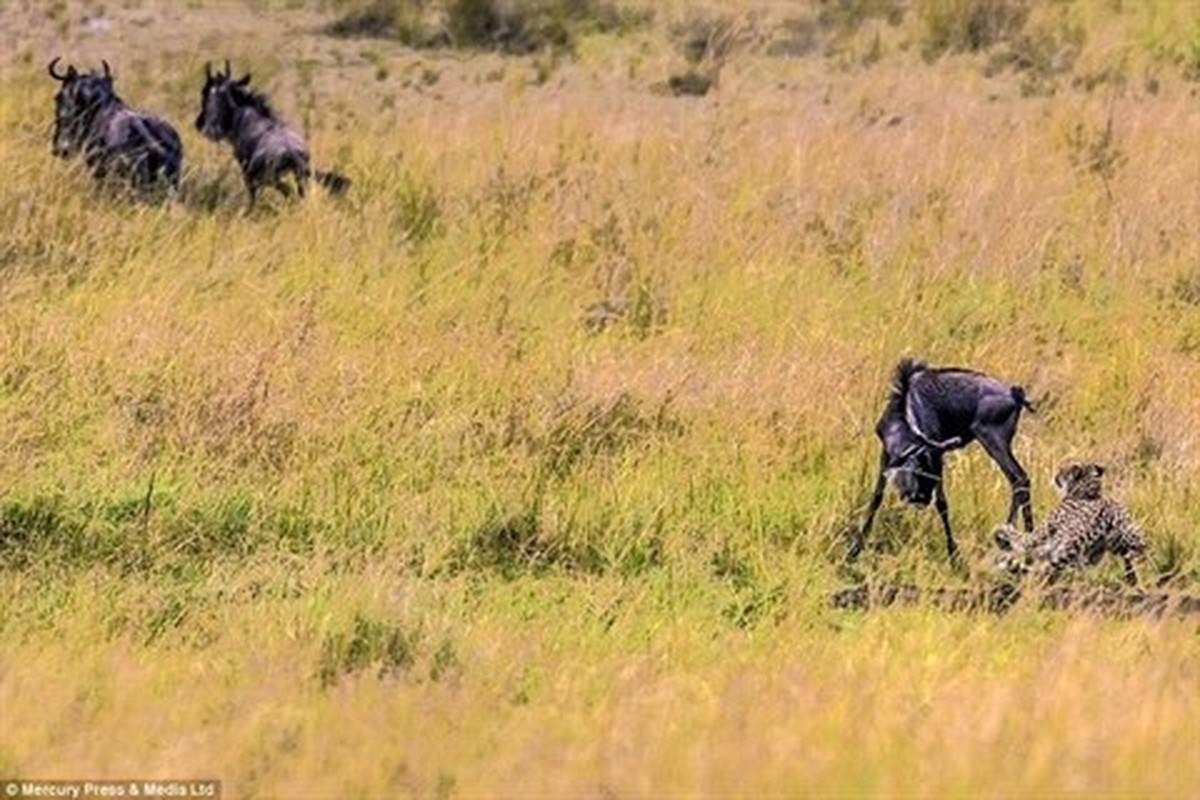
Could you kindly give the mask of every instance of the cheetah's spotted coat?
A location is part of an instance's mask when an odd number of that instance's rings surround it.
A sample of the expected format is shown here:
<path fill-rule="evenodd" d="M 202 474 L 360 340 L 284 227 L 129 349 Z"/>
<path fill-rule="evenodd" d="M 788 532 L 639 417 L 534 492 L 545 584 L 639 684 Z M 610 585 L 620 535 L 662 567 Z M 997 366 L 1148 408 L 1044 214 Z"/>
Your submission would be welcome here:
<path fill-rule="evenodd" d="M 1137 584 L 1136 563 L 1143 558 L 1146 546 L 1128 511 L 1121 503 L 1102 495 L 1103 467 L 1093 463 L 1069 463 L 1058 470 L 1054 481 L 1064 498 L 1032 535 L 1024 536 L 1009 525 L 996 531 L 996 542 L 1002 551 L 1000 565 L 1010 571 L 1023 574 L 1032 570 L 1047 580 L 1054 580 L 1065 568 L 1095 564 L 1106 552 L 1120 557 L 1124 560 L 1127 582 Z"/>

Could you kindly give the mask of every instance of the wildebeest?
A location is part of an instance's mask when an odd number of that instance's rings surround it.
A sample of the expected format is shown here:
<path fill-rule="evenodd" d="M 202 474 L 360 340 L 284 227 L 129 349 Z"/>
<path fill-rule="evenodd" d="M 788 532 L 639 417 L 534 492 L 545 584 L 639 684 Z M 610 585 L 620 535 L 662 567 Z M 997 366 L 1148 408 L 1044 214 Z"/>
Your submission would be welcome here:
<path fill-rule="evenodd" d="M 961 368 L 933 368 L 919 360 L 903 359 L 898 363 L 885 409 L 875 428 L 882 445 L 879 473 L 865 522 L 853 538 L 849 553 L 851 561 L 860 554 L 890 476 L 903 500 L 926 507 L 933 499 L 945 530 L 947 548 L 951 561 L 957 558 L 957 548 L 952 535 L 943 483 L 943 455 L 977 441 L 997 464 L 1011 484 L 1011 501 L 1007 521 L 1011 525 L 1021 509 L 1025 530 L 1033 530 L 1028 476 L 1013 454 L 1012 444 L 1022 409 L 1033 409 L 1022 388 L 975 371 Z"/>
<path fill-rule="evenodd" d="M 127 106 L 115 93 L 112 72 L 107 62 L 103 61 L 103 72 L 80 72 L 71 64 L 64 73 L 56 69 L 60 58 L 56 57 L 48 64 L 48 73 L 62 85 L 55 96 L 55 119 L 52 148 L 55 155 L 66 158 L 82 153 L 86 163 L 94 176 L 101 180 L 110 176 L 127 182 L 137 189 L 146 190 L 162 179 L 175 189 L 179 186 L 183 146 L 175 129 L 162 119 Z"/>
<path fill-rule="evenodd" d="M 247 74 L 237 80 L 233 78 L 229 62 L 225 61 L 225 72 L 213 73 L 210 64 L 205 65 L 205 81 L 201 96 L 201 109 L 195 123 L 197 130 L 212 141 L 228 141 L 232 145 L 248 191 L 250 208 L 254 208 L 260 188 L 271 186 L 288 198 L 292 192 L 283 178 L 290 173 L 298 194 L 303 197 L 310 176 L 336 195 L 348 189 L 350 181 L 340 174 L 311 169 L 308 146 L 299 133 L 278 118 L 262 94 L 249 89 L 251 75 Z"/>

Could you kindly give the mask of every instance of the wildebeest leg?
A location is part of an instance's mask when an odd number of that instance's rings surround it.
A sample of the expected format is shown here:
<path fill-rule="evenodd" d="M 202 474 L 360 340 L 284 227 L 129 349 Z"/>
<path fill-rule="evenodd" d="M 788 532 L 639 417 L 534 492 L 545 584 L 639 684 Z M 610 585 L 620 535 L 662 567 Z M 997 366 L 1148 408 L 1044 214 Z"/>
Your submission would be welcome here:
<path fill-rule="evenodd" d="M 175 193 L 179 192 L 181 184 L 181 167 L 179 161 L 173 160 L 169 160 L 164 163 L 163 172 L 170 187 Z"/>
<path fill-rule="evenodd" d="M 285 182 L 281 176 L 277 176 L 272 185 L 285 199 L 290 199 L 292 195 L 292 190 Z"/>
<path fill-rule="evenodd" d="M 886 460 L 886 453 L 881 455 L 879 472 L 865 520 L 861 529 L 854 535 L 847 556 L 847 561 L 854 561 L 861 553 L 865 545 L 866 537 L 873 523 L 873 519 L 881 504 L 886 487 L 887 477 L 885 472 Z"/>
<path fill-rule="evenodd" d="M 1001 469 L 1011 486 L 1011 499 L 1007 522 L 1009 526 L 1013 524 L 1020 508 L 1026 532 L 1031 532 L 1034 526 L 1030 498 L 1030 482 L 1027 474 L 1012 453 L 1011 441 L 1015 431 L 1015 416 L 1012 423 L 1001 427 L 977 426 L 974 432 L 980 444 Z"/>
<path fill-rule="evenodd" d="M 108 165 L 107 161 L 103 156 L 90 152 L 85 161 L 94 178 L 98 181 L 102 181 L 107 178 L 108 172 Z"/>
<path fill-rule="evenodd" d="M 136 188 L 139 192 L 148 192 L 154 185 L 155 181 L 155 177 L 158 171 L 158 165 L 151 156 L 143 156 L 135 165 L 133 170 L 134 174 L 133 182 Z"/>
<path fill-rule="evenodd" d="M 243 166 L 243 176 L 249 197 L 249 205 L 246 213 L 252 212 L 256 206 L 258 193 L 267 182 L 267 178 L 262 163 L 251 160 Z"/>
<path fill-rule="evenodd" d="M 309 174 L 307 169 L 298 167 L 294 172 L 295 181 L 298 194 L 300 198 L 304 198 L 306 195 L 307 183 Z"/>
<path fill-rule="evenodd" d="M 1019 505 L 1022 515 L 1024 527 L 1027 533 L 1032 533 L 1034 528 L 1034 524 L 1028 479 L 1026 478 L 1023 484 L 1015 487 L 1012 493 L 1013 497 L 1010 506 L 1009 519 L 1015 518 L 1015 513 L 1013 507 Z"/>
<path fill-rule="evenodd" d="M 948 512 L 948 502 L 944 490 L 942 482 L 939 481 L 936 487 L 935 494 L 935 505 L 944 528 L 948 555 L 952 563 L 958 562 L 958 550 L 952 534 Z"/>

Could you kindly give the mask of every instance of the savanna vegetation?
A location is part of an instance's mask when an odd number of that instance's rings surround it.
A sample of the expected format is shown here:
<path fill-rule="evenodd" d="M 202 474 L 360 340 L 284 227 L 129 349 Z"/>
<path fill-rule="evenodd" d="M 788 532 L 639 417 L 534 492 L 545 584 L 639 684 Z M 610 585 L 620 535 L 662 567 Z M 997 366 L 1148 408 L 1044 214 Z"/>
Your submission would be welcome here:
<path fill-rule="evenodd" d="M 1036 514 L 1053 505 L 1052 470 L 1067 457 L 1100 459 L 1152 545 L 1141 581 L 1159 592 L 1200 593 L 1200 159 L 1200 10 L 1188 0 L 830 0 L 826 2 L 665 3 L 451 0 L 6 2 L 0 15 L 0 778 L 217 777 L 231 797 L 716 794 L 1190 797 L 1200 783 L 1200 646 L 1196 619 L 1118 619 L 1018 605 L 1004 615 L 949 613 L 929 605 L 862 613 L 831 608 L 829 593 L 859 580 L 978 586 L 992 582 L 990 529 L 1007 511 L 1008 486 L 981 451 L 951 457 L 947 485 L 965 569 L 948 565 L 936 515 L 886 503 L 861 561 L 843 566 L 847 535 L 861 519 L 878 456 L 872 428 L 899 356 L 973 366 L 1025 385 L 1039 412 L 1023 419 L 1015 448 L 1032 475 Z M 86 67 L 110 60 L 123 98 L 173 120 L 184 139 L 185 177 L 178 199 L 139 203 L 49 154 L 53 55 Z M 339 168 L 355 182 L 344 198 L 270 199 L 250 215 L 232 155 L 194 131 L 204 63 L 231 58 L 309 138 L 317 166 Z M 1115 562 L 1071 579 L 1082 587 L 1119 584 Z"/>

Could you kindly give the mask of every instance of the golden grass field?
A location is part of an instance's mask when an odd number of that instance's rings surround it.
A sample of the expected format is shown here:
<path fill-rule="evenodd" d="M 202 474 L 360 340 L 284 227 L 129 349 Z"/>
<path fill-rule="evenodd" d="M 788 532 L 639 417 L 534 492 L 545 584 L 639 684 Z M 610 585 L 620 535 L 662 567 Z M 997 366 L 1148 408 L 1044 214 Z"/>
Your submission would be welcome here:
<path fill-rule="evenodd" d="M 1116 619 L 1018 606 L 1006 615 L 947 613 L 929 606 L 860 613 L 831 609 L 828 594 L 852 580 L 982 585 L 991 580 L 990 530 L 1008 509 L 1008 485 L 977 447 L 950 458 L 947 488 L 966 573 L 949 566 L 936 516 L 887 499 L 867 552 L 852 571 L 841 566 L 847 535 L 862 518 L 878 455 L 873 429 L 894 363 L 904 354 L 982 369 L 1026 386 L 1039 412 L 1023 418 L 1015 449 L 1033 477 L 1036 515 L 1053 507 L 1052 471 L 1064 458 L 1100 459 L 1151 543 L 1142 582 L 1167 592 L 1200 594 L 1200 118 L 1200 7 L 1189 0 L 1037 3 L 1025 27 L 1077 50 L 1068 69 L 988 71 L 989 51 L 920 57 L 931 13 L 984 0 L 915 0 L 895 25 L 873 16 L 800 57 L 781 57 L 771 38 L 828 3 L 669 3 L 632 30 L 580 33 L 572 57 L 413 49 L 389 40 L 332 38 L 323 32 L 346 2 L 0 2 L 0 778 L 220 778 L 226 797 L 662 796 L 1197 797 L 1200 788 L 1200 626 L 1192 619 Z M 50 156 L 53 84 L 44 67 L 56 54 L 88 68 L 109 59 L 124 99 L 170 118 L 185 140 L 185 187 L 175 201 L 143 204 L 94 187 L 81 165 Z M 204 62 L 228 56 L 308 135 L 318 167 L 341 169 L 355 182 L 347 197 L 278 201 L 250 216 L 231 152 L 194 130 Z M 736 35 L 708 96 L 673 98 L 664 83 L 687 67 L 679 37 L 724 14 Z M 1115 562 L 1072 579 L 1089 587 L 1118 583 Z"/>

